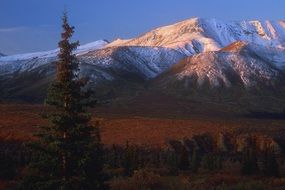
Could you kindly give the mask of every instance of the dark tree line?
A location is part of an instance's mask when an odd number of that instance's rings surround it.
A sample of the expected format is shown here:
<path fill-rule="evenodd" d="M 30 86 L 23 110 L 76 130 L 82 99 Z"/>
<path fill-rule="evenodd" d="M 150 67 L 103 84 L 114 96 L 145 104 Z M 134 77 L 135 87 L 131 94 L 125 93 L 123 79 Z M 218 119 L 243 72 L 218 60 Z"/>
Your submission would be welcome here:
<path fill-rule="evenodd" d="M 152 148 L 141 146 L 139 146 L 127 143 L 123 146 L 115 145 L 100 149 L 100 154 L 104 157 L 98 157 L 101 161 L 100 165 L 102 170 L 102 162 L 104 159 L 104 178 L 110 179 L 119 177 L 128 177 L 133 176 L 136 172 L 146 168 L 158 169 L 158 171 L 165 171 L 164 175 L 177 175 L 181 172 L 185 171 L 193 173 L 216 171 L 223 169 L 225 160 L 227 162 L 226 166 L 230 162 L 234 163 L 239 162 L 240 164 L 240 170 L 242 175 L 258 175 L 278 177 L 280 176 L 279 168 L 281 156 L 277 158 L 273 148 L 269 146 L 265 146 L 263 150 L 258 150 L 254 141 L 252 140 L 241 152 L 237 152 L 233 155 L 224 152 L 220 152 L 214 149 L 210 152 L 204 152 L 199 149 L 190 150 L 185 147 L 183 148 L 177 146 L 173 146 L 172 149 Z M 32 155 L 28 148 L 20 146 L 11 150 L 11 152 L 6 151 L 2 154 L 0 150 L 0 159 L 2 163 L 0 173 L 0 178 L 5 179 L 11 179 L 17 172 L 17 166 L 24 166 L 31 161 L 32 158 L 38 161 L 37 155 Z M 90 169 L 91 173 L 98 171 L 93 165 Z M 93 163 L 96 167 L 98 163 L 97 161 Z M 30 183 L 34 182 L 35 178 L 31 179 Z M 104 182 L 104 179 L 95 177 L 94 178 L 100 179 Z M 20 152 L 21 149 L 22 153 L 15 154 L 15 152 Z M 27 152 L 23 151 L 27 148 Z M 31 163 L 35 163 L 33 159 Z M 236 158 L 233 161 L 232 157 Z"/>

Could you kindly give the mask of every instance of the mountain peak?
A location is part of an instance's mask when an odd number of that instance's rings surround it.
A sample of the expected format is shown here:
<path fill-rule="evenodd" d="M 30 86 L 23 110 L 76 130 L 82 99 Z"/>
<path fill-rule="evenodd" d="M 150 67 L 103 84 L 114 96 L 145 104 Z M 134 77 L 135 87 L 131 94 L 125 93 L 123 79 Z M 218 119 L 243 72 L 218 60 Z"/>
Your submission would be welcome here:
<path fill-rule="evenodd" d="M 252 43 L 264 46 L 285 48 L 284 44 L 285 38 L 285 25 L 284 21 L 267 21 L 269 20 L 261 21 L 257 20 L 249 21 L 223 21 L 211 18 L 202 18 L 197 17 L 189 19 L 170 25 L 160 27 L 133 39 L 125 40 L 119 39 L 109 44 L 108 46 L 138 46 L 161 47 L 172 48 L 184 53 L 188 56 L 203 52 L 212 51 L 217 51 L 237 41 L 242 41 L 246 43 Z"/>

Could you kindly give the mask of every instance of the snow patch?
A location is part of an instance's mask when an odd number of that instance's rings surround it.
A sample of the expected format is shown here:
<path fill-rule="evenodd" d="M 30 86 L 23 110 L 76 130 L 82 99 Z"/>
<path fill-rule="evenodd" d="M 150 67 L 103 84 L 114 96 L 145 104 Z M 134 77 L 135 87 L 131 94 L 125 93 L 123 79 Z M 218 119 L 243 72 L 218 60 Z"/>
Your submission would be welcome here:
<path fill-rule="evenodd" d="M 59 51 L 58 47 L 57 49 L 49 51 L 39 52 L 22 54 L 9 56 L 0 57 L 0 64 L 1 66 L 1 62 L 5 62 L 16 61 L 32 59 L 44 59 L 49 58 L 56 57 L 59 52 Z M 104 47 L 109 43 L 103 40 L 99 40 L 101 41 L 97 41 L 80 46 L 75 50 L 75 54 L 80 55 L 87 53 L 90 51 L 92 51 L 103 48 Z"/>

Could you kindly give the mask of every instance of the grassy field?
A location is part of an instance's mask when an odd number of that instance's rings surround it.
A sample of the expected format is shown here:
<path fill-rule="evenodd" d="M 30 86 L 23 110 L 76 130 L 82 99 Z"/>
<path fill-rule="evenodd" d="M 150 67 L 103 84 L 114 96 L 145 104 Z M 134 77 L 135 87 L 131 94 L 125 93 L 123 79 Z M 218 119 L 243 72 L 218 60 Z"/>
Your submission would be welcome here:
<path fill-rule="evenodd" d="M 124 144 L 128 141 L 133 144 L 152 146 L 164 146 L 166 140 L 177 140 L 206 132 L 214 134 L 221 132 L 251 133 L 259 133 L 271 135 L 284 135 L 285 131 L 285 121 L 276 119 L 254 119 L 246 118 L 241 116 L 227 115 L 212 116 L 207 114 L 187 113 L 181 114 L 170 107 L 171 112 L 161 111 L 159 115 L 156 110 L 144 110 L 138 108 L 134 109 L 123 107 L 103 107 L 105 108 L 98 107 L 91 111 L 93 114 L 93 122 L 100 120 L 102 138 L 105 145 L 120 144 Z M 33 133 L 37 130 L 37 126 L 46 125 L 47 121 L 41 118 L 40 114 L 48 110 L 44 106 L 40 105 L 18 104 L 0 104 L 0 138 L 3 140 L 13 140 L 26 141 L 33 138 Z"/>

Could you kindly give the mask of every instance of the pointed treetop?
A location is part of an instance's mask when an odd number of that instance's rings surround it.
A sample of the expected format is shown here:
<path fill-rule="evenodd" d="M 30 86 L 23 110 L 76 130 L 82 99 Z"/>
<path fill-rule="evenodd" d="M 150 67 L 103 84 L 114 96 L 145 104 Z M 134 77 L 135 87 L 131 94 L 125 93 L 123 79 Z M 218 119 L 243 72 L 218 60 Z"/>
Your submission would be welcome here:
<path fill-rule="evenodd" d="M 62 26 L 63 30 L 62 35 L 61 33 L 63 39 L 67 39 L 71 38 L 74 32 L 74 27 L 69 25 L 68 20 L 68 14 L 66 10 L 64 10 L 62 20 Z"/>

